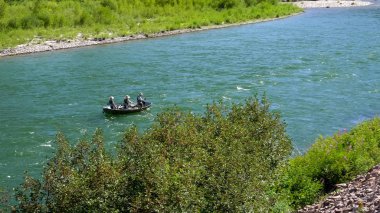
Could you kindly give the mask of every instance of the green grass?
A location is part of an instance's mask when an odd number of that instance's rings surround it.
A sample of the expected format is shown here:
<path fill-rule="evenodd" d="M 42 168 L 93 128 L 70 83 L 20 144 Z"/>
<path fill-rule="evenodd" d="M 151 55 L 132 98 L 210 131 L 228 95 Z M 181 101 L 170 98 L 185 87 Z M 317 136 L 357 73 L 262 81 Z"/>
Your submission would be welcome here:
<path fill-rule="evenodd" d="M 76 1 L 72 0 L 60 1 L 49 0 L 15 1 L 8 1 L 0 0 L 0 6 L 5 5 L 0 13 L 0 50 L 29 42 L 36 37 L 45 40 L 73 39 L 80 33 L 86 38 L 104 37 L 104 35 L 111 37 L 117 37 L 142 33 L 153 33 L 171 30 L 191 28 L 198 28 L 202 26 L 216 25 L 241 22 L 260 19 L 274 18 L 293 14 L 302 10 L 288 4 L 273 3 L 264 1 L 250 5 L 243 3 L 237 3 L 230 7 L 222 9 L 220 5 L 215 6 L 213 1 L 200 0 L 186 1 L 171 0 L 161 1 L 136 0 L 132 1 L 112 0 L 91 0 Z"/>
<path fill-rule="evenodd" d="M 284 168 L 281 172 L 278 188 L 292 207 L 297 208 L 313 203 L 322 196 L 334 190 L 336 184 L 346 182 L 354 178 L 355 176 L 365 172 L 380 162 L 380 118 L 375 118 L 372 120 L 366 121 L 360 124 L 348 132 L 345 131 L 337 133 L 331 137 L 324 138 L 320 137 L 304 155 L 296 157 L 290 160 L 288 166 Z"/>

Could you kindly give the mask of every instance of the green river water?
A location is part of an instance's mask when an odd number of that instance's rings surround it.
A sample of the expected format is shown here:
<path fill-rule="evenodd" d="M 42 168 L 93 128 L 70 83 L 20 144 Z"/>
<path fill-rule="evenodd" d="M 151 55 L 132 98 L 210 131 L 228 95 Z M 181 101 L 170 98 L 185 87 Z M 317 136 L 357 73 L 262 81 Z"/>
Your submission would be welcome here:
<path fill-rule="evenodd" d="M 39 175 L 47 159 L 54 151 L 54 139 L 57 131 L 62 131 L 74 144 L 82 135 L 91 134 L 98 127 L 103 129 L 108 147 L 114 147 L 125 128 L 134 124 L 142 131 L 150 126 L 157 114 L 174 105 L 195 113 L 203 113 L 205 105 L 214 101 L 241 102 L 257 94 L 265 94 L 272 104 L 272 110 L 280 112 L 297 151 L 304 152 L 320 134 L 325 136 L 351 128 L 362 121 L 380 114 L 380 7 L 376 6 L 345 9 L 312 9 L 303 14 L 275 21 L 145 40 L 4 58 L 0 59 L 0 167 L 0 188 L 14 187 L 20 184 L 25 170 L 35 176 Z M 120 102 L 126 93 L 135 98 L 140 90 L 154 104 L 149 111 L 131 116 L 104 116 L 102 108 L 111 94 Z"/>

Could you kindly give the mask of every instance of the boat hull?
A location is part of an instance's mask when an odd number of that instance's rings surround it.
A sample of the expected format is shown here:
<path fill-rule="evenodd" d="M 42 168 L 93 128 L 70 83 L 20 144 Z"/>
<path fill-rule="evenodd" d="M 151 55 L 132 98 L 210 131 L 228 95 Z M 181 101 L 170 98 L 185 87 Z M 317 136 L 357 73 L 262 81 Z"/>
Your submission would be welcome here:
<path fill-rule="evenodd" d="M 128 114 L 137 113 L 148 109 L 149 107 L 150 109 L 151 104 L 150 102 L 146 102 L 144 106 L 142 107 L 135 106 L 127 108 L 128 109 L 121 108 L 115 109 L 111 109 L 110 106 L 104 106 L 103 109 L 103 113 L 110 114 Z"/>

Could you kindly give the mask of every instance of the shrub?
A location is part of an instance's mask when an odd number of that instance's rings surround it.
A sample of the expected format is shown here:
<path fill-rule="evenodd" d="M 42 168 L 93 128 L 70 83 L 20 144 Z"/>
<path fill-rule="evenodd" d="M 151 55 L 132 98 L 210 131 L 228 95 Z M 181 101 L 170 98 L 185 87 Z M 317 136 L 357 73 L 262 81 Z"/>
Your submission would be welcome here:
<path fill-rule="evenodd" d="M 57 151 L 44 170 L 42 182 L 32 179 L 34 184 L 20 189 L 17 210 L 27 209 L 33 211 L 73 212 L 93 211 L 106 212 L 153 212 L 157 211 L 170 212 L 211 212 L 262 211 L 269 209 L 271 204 L 266 193 L 267 187 L 273 180 L 274 170 L 287 159 L 291 151 L 291 143 L 285 132 L 284 124 L 280 120 L 278 114 L 271 113 L 266 100 L 250 99 L 243 105 L 232 105 L 230 108 L 221 103 L 208 106 L 203 116 L 186 113 L 176 109 L 160 114 L 151 128 L 141 135 L 135 126 L 126 130 L 122 140 L 117 147 L 117 152 L 115 156 L 108 154 L 105 149 L 101 131 L 97 130 L 90 142 L 83 139 L 74 147 L 70 146 L 62 134 L 57 135 Z"/>
<path fill-rule="evenodd" d="M 215 0 L 213 3 L 213 7 L 220 10 L 223 9 L 230 9 L 238 6 L 241 5 L 241 1 L 239 0 Z"/>
<path fill-rule="evenodd" d="M 115 11 L 118 10 L 118 6 L 116 1 L 114 0 L 102 0 L 101 3 L 102 6 L 105 7 L 109 8 L 110 9 Z"/>
<path fill-rule="evenodd" d="M 84 26 L 91 26 L 93 23 L 91 16 L 89 13 L 84 11 L 84 12 L 81 13 L 79 19 L 75 24 L 75 25 Z"/>
<path fill-rule="evenodd" d="M 39 19 L 35 16 L 28 16 L 24 17 L 21 21 L 21 25 L 23 29 L 29 29 L 36 28 L 40 27 L 44 25 L 44 21 L 43 21 Z"/>
<path fill-rule="evenodd" d="M 0 20 L 5 14 L 5 12 L 7 5 L 4 1 L 5 0 L 0 0 Z"/>
<path fill-rule="evenodd" d="M 17 20 L 15 18 L 11 18 L 11 20 L 10 18 L 7 24 L 7 28 L 14 29 L 18 28 L 19 25 Z"/>

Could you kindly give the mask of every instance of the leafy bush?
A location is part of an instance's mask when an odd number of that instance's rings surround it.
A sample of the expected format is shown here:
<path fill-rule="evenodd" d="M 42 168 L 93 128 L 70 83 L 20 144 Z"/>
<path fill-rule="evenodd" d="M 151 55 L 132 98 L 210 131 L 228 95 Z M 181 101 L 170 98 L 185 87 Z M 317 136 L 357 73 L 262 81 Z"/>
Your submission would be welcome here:
<path fill-rule="evenodd" d="M 220 10 L 221 9 L 230 9 L 241 5 L 242 2 L 239 0 L 215 0 L 213 4 L 213 7 Z"/>
<path fill-rule="evenodd" d="M 114 0 L 102 0 L 101 3 L 101 4 L 103 7 L 107 7 L 112 10 L 116 11 L 118 8 L 117 2 Z"/>
<path fill-rule="evenodd" d="M 318 197 L 335 189 L 335 185 L 350 180 L 357 175 L 367 171 L 372 167 L 380 162 L 380 118 L 376 118 L 372 120 L 364 122 L 351 130 L 350 132 L 340 132 L 331 137 L 323 138 L 319 138 L 308 151 L 303 155 L 290 160 L 289 166 L 285 168 L 278 187 L 279 191 L 283 192 L 293 207 L 297 208 L 314 202 Z"/>
<path fill-rule="evenodd" d="M 208 106 L 203 116 L 182 112 L 176 109 L 160 114 L 151 128 L 140 136 L 136 127 L 127 129 L 114 155 L 109 154 L 105 149 L 101 131 L 97 130 L 91 140 L 83 139 L 75 146 L 71 146 L 61 133 L 57 135 L 57 150 L 55 155 L 48 163 L 44 171 L 42 181 L 28 177 L 17 193 L 18 205 L 14 207 L 19 211 L 85 212 L 220 212 L 265 211 L 271 208 L 272 202 L 266 192 L 268 188 L 274 181 L 274 171 L 287 159 L 291 152 L 291 143 L 285 132 L 285 128 L 278 115 L 269 111 L 269 105 L 266 100 L 250 99 L 243 105 L 232 105 L 230 109 L 221 103 Z"/>
<path fill-rule="evenodd" d="M 5 0 L 0 0 L 0 18 L 2 18 L 4 16 L 7 5 L 4 1 Z"/>

